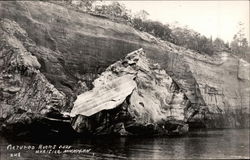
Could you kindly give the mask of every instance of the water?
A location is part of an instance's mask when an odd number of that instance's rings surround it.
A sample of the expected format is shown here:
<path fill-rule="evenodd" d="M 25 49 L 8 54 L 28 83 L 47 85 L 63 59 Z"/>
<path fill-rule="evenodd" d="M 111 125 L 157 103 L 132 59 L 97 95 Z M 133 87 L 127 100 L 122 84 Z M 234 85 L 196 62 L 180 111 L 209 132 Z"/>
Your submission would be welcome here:
<path fill-rule="evenodd" d="M 34 140 L 8 140 L 4 137 L 0 137 L 1 151 L 0 160 L 14 159 L 32 159 L 30 160 L 39 159 L 55 159 L 59 160 L 84 159 L 145 159 L 207 159 L 211 158 L 216 159 L 226 158 L 227 159 L 242 159 L 244 158 L 249 159 L 249 137 L 250 129 L 226 129 L 224 130 L 200 131 L 193 132 L 184 137 L 144 138 L 90 138 L 84 138 L 82 139 L 78 138 L 74 139 L 66 138 L 62 139 L 44 140 L 39 141 L 38 139 Z M 56 151 L 63 144 L 64 149 L 60 148 L 61 153 L 48 153 L 49 149 L 44 149 L 45 153 L 35 153 L 39 146 L 46 147 L 47 144 L 54 145 L 55 149 L 51 149 L 51 151 Z M 21 145 L 30 146 L 36 147 L 30 150 L 26 149 L 12 149 L 6 147 L 11 144 L 13 146 Z M 83 153 L 64 153 L 68 146 L 68 150 L 76 150 L 82 149 Z"/>

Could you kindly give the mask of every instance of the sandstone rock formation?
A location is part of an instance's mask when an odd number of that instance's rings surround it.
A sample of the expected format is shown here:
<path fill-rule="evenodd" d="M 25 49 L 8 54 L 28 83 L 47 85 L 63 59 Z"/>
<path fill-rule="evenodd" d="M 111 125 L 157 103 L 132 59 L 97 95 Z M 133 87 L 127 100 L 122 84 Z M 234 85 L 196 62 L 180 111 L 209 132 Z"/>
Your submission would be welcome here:
<path fill-rule="evenodd" d="M 194 113 L 188 113 L 188 109 L 190 102 L 184 93 L 166 72 L 165 70 L 159 68 L 159 65 L 151 62 L 146 56 L 142 49 L 130 53 L 122 60 L 115 63 L 110 66 L 93 83 L 94 87 L 92 90 L 79 95 L 71 112 L 71 116 L 82 115 L 73 123 L 73 127 L 79 132 L 88 131 L 94 134 L 109 134 L 117 132 L 122 135 L 126 134 L 157 134 L 170 133 L 177 129 L 177 133 L 184 126 L 186 121 L 194 116 Z M 105 118 L 100 118 L 99 114 L 105 115 Z M 144 133 L 139 130 L 144 127 Z M 117 130 L 117 126 L 123 128 Z"/>
<path fill-rule="evenodd" d="M 11 113 L 18 113 L 17 115 L 12 114 L 12 123 L 23 117 L 29 121 L 26 115 L 36 115 L 41 114 L 48 115 L 53 112 L 60 117 L 65 113 L 70 112 L 77 95 L 92 88 L 97 85 L 92 83 L 107 67 L 124 57 L 129 53 L 140 48 L 144 49 L 146 58 L 153 64 L 157 63 L 162 71 L 171 78 L 190 102 L 186 115 L 193 118 L 187 119 L 190 126 L 218 128 L 233 127 L 249 127 L 249 96 L 250 92 L 249 85 L 249 63 L 239 59 L 228 53 L 220 53 L 215 57 L 205 56 L 200 54 L 158 39 L 146 33 L 140 32 L 127 25 L 117 23 L 101 17 L 91 15 L 48 2 L 14 1 L 0 1 L 0 7 L 1 23 L 0 27 L 1 33 L 0 69 L 1 81 L 0 85 L 1 111 L 1 126 L 5 123 Z M 125 132 L 126 125 L 118 122 L 115 126 Z M 80 122 L 87 117 L 79 116 L 74 121 Z M 99 117 L 106 117 L 102 112 L 96 113 Z M 129 104 L 126 100 L 122 105 Z M 120 110 L 121 114 L 127 111 Z M 13 111 L 14 107 L 19 111 Z M 114 110 L 119 110 L 117 106 Z M 141 104 L 136 106 L 140 108 Z M 194 117 L 190 116 L 195 113 Z"/>
<path fill-rule="evenodd" d="M 206 127 L 213 128 L 234 128 L 249 127 L 249 115 L 250 95 L 249 88 L 250 90 L 249 71 L 250 67 L 248 62 L 237 58 L 233 56 L 228 53 L 220 53 L 220 57 L 213 58 L 217 60 L 217 61 L 214 60 L 210 62 L 206 59 L 196 59 L 190 54 L 192 56 L 185 56 L 186 60 L 189 65 L 196 80 L 202 96 L 205 102 L 205 109 L 203 114 L 203 118 L 205 122 Z M 201 118 L 197 115 L 199 119 Z"/>
<path fill-rule="evenodd" d="M 1 110 L 0 108 L 1 129 L 11 130 L 16 128 L 21 129 L 30 125 L 37 119 L 41 119 L 44 117 L 50 117 L 49 114 L 58 112 L 59 115 L 66 103 L 66 98 L 64 93 L 57 90 L 46 78 L 39 70 L 41 66 L 36 57 L 26 50 L 25 45 L 35 45 L 28 37 L 27 33 L 16 23 L 6 19 L 2 19 L 0 22 L 0 32 L 1 36 L 0 41 L 0 96 L 1 99 L 0 104 Z"/>
<path fill-rule="evenodd" d="M 133 80 L 134 76 L 133 76 L 126 75 L 121 77 L 113 79 L 105 79 L 105 81 L 100 85 L 95 85 L 95 87 L 92 91 L 86 92 L 78 96 L 77 100 L 74 103 L 74 107 L 71 112 L 70 116 L 73 117 L 79 114 L 86 116 L 90 116 L 103 110 L 109 110 L 114 108 L 123 103 L 127 96 L 131 94 L 136 85 L 134 81 Z"/>

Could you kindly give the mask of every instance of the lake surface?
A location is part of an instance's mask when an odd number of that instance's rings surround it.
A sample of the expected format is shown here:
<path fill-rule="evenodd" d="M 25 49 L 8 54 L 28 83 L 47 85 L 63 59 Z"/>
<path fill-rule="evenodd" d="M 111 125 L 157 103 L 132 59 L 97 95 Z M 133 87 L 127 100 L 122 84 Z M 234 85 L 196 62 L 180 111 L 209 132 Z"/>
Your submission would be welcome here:
<path fill-rule="evenodd" d="M 10 140 L 0 136 L 0 160 L 17 159 L 28 159 L 32 160 L 37 159 L 55 159 L 59 160 L 84 159 L 154 159 L 210 159 L 208 158 L 217 159 L 249 159 L 249 137 L 250 129 L 226 129 L 224 130 L 195 131 L 184 137 L 144 138 L 133 137 L 127 138 L 77 138 L 73 139 L 66 137 L 62 139 L 28 140 Z"/>

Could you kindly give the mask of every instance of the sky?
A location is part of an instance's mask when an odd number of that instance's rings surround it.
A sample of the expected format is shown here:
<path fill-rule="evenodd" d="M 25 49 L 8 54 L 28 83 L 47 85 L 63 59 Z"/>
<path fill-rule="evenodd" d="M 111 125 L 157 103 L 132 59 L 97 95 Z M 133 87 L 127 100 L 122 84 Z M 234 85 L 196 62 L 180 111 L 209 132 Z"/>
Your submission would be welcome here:
<path fill-rule="evenodd" d="M 179 25 L 183 26 L 187 26 L 192 29 L 208 37 L 212 36 L 213 40 L 217 37 L 222 38 L 225 42 L 232 41 L 234 34 L 239 30 L 238 23 L 243 22 L 244 24 L 246 37 L 249 42 L 249 1 L 200 1 L 163 1 L 146 1 L 140 0 L 142 1 L 118 1 L 123 4 L 134 13 L 135 13 L 142 9 L 146 11 L 150 14 L 148 18 L 150 19 L 159 21 L 163 23 L 173 24 L 177 21 Z"/>

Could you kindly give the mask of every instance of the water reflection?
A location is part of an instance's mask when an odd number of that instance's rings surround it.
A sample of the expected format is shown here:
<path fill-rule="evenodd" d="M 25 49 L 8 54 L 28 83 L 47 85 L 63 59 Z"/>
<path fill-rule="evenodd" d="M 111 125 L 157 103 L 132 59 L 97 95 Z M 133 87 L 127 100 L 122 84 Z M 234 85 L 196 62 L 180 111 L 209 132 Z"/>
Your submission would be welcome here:
<path fill-rule="evenodd" d="M 66 144 L 71 146 L 76 149 L 91 149 L 90 153 L 72 154 L 68 153 L 56 154 L 37 154 L 33 151 L 21 151 L 21 156 L 16 159 L 55 159 L 62 160 L 94 158 L 109 159 L 118 159 L 116 158 L 125 159 L 175 159 L 205 159 L 212 158 L 216 159 L 221 158 L 249 158 L 249 129 L 239 130 L 226 130 L 206 131 L 194 132 L 184 137 L 166 138 L 138 138 L 140 137 L 118 138 L 80 138 L 69 140 L 65 140 L 45 141 L 39 142 L 31 140 L 27 141 L 17 141 L 7 140 L 2 137 L 0 138 L 1 150 L 1 155 L 0 159 L 10 159 L 10 152 L 6 150 L 6 146 L 11 143 L 16 145 L 27 144 L 38 146 L 40 144 Z"/>

